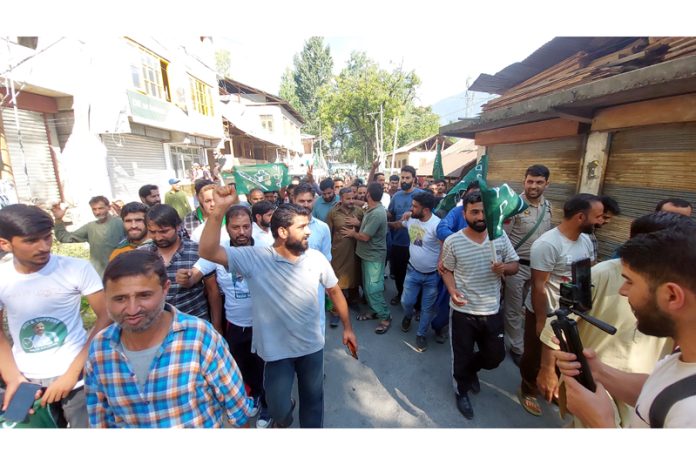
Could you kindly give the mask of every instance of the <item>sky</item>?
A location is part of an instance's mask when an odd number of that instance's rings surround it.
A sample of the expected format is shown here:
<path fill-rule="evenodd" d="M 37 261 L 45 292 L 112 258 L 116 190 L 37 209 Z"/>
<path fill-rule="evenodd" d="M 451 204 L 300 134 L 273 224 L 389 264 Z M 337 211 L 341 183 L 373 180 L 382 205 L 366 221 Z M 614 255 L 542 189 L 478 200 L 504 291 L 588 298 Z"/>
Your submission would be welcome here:
<path fill-rule="evenodd" d="M 477 40 L 467 40 L 463 37 L 449 47 L 443 46 L 439 36 L 404 35 L 397 39 L 384 35 L 324 36 L 324 42 L 330 47 L 336 75 L 343 68 L 352 51 L 365 51 L 369 57 L 378 62 L 382 68 L 391 70 L 401 65 L 404 70 L 415 70 L 422 82 L 417 94 L 420 105 L 431 105 L 443 99 L 460 93 L 466 90 L 468 78 L 471 84 L 482 73 L 493 74 L 510 64 L 524 59 L 542 45 L 552 39 L 552 35 L 539 31 L 512 41 L 495 41 L 484 44 Z M 231 57 L 231 78 L 277 95 L 282 75 L 287 68 L 292 68 L 294 55 L 300 53 L 308 36 L 292 37 L 282 41 L 240 37 L 213 37 L 216 48 L 229 50 Z"/>

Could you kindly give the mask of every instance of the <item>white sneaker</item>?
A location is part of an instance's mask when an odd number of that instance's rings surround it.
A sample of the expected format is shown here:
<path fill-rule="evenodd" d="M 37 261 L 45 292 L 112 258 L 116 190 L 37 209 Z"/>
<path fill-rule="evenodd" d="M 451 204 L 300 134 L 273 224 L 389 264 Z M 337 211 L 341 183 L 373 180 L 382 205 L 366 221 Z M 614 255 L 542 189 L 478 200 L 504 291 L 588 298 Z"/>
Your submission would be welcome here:
<path fill-rule="evenodd" d="M 260 405 L 260 398 L 258 397 L 255 397 L 251 398 L 251 407 L 249 415 L 249 417 L 254 417 L 259 413 Z"/>
<path fill-rule="evenodd" d="M 268 417 L 263 417 L 259 416 L 259 418 L 257 418 L 256 424 L 256 428 L 268 428 L 272 427 L 273 422 L 272 418 Z"/>

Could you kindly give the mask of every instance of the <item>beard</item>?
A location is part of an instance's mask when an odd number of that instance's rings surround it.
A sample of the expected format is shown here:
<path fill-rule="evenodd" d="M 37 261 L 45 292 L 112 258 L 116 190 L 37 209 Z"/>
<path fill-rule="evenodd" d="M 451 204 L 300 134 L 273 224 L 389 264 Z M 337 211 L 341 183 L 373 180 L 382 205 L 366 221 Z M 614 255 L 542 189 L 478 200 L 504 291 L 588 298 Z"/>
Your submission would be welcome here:
<path fill-rule="evenodd" d="M 657 337 L 674 337 L 675 333 L 675 322 L 662 312 L 657 305 L 657 298 L 652 292 L 650 300 L 641 306 L 630 305 L 637 319 L 637 329 L 644 334 Z"/>
<path fill-rule="evenodd" d="M 290 251 L 299 255 L 306 251 L 308 247 L 308 240 L 309 239 L 305 238 L 301 240 L 296 240 L 289 238 L 286 240 L 285 247 Z"/>
<path fill-rule="evenodd" d="M 401 183 L 401 189 L 405 191 L 406 191 L 410 190 L 413 185 L 413 183 Z"/>
<path fill-rule="evenodd" d="M 540 196 L 541 198 L 542 193 L 540 190 L 536 189 L 531 189 L 529 190 L 525 190 L 525 196 L 526 198 L 534 200 L 539 198 Z"/>
<path fill-rule="evenodd" d="M 411 218 L 418 219 L 422 219 L 423 217 L 423 216 L 422 212 L 417 213 L 412 211 Z"/>
<path fill-rule="evenodd" d="M 264 227 L 262 228 L 266 228 L 270 227 L 271 223 L 270 221 L 266 221 L 262 219 L 259 222 L 260 226 Z"/>
<path fill-rule="evenodd" d="M 170 247 L 177 242 L 175 237 L 173 240 L 164 239 L 157 241 L 153 241 L 158 248 L 166 248 Z"/>
<path fill-rule="evenodd" d="M 469 225 L 473 230 L 479 233 L 480 233 L 486 230 L 486 225 L 485 221 L 476 221 L 478 222 L 470 223 Z"/>
<path fill-rule="evenodd" d="M 128 241 L 133 242 L 139 242 L 146 236 L 147 232 L 146 230 L 129 230 L 127 234 Z"/>
<path fill-rule="evenodd" d="M 589 224 L 583 224 L 580 229 L 581 233 L 590 234 L 594 233 L 595 229 L 595 225 L 591 223 L 587 223 Z"/>
<path fill-rule="evenodd" d="M 237 247 L 250 245 L 250 236 L 243 235 L 239 235 L 232 239 L 231 237 L 230 242 L 230 243 L 233 247 Z"/>

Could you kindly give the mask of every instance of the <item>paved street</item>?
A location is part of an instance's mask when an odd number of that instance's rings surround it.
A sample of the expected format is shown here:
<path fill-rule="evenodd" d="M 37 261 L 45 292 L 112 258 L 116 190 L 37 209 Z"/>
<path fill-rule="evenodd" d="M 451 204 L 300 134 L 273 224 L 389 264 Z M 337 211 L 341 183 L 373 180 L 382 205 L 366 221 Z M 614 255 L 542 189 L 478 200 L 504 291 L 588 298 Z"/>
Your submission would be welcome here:
<path fill-rule="evenodd" d="M 494 371 L 481 371 L 480 376 L 482 389 L 478 395 L 470 395 L 475 412 L 474 420 L 466 420 L 456 408 L 452 384 L 449 340 L 444 344 L 435 343 L 431 332 L 427 352 L 419 353 L 412 347 L 415 343 L 415 320 L 409 333 L 403 333 L 400 328 L 402 313 L 400 306 L 392 306 L 393 324 L 387 335 L 374 334 L 375 321 L 357 322 L 352 311 L 353 326 L 359 341 L 359 362 L 349 356 L 340 342 L 341 327 L 334 329 L 327 327 L 325 355 L 325 428 L 464 428 L 468 427 L 523 428 L 557 428 L 563 423 L 558 414 L 557 407 L 542 402 L 543 417 L 535 417 L 525 412 L 520 406 L 515 393 L 519 384 L 519 371 L 509 357 Z M 386 283 L 387 302 L 395 294 L 394 281 L 389 279 Z"/>

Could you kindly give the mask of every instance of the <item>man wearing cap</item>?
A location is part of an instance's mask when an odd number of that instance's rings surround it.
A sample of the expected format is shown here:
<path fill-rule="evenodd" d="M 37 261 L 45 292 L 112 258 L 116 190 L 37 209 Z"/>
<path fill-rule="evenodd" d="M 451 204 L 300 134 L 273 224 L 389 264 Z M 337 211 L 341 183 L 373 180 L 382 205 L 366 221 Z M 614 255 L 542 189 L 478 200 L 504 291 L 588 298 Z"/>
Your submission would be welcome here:
<path fill-rule="evenodd" d="M 182 220 L 185 216 L 192 211 L 187 195 L 181 189 L 181 181 L 175 177 L 168 180 L 171 189 L 165 196 L 165 204 L 169 205 L 175 209 Z"/>

